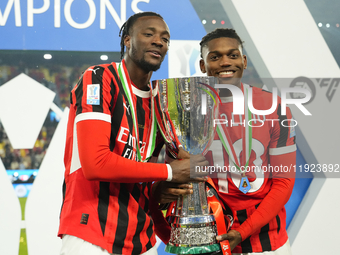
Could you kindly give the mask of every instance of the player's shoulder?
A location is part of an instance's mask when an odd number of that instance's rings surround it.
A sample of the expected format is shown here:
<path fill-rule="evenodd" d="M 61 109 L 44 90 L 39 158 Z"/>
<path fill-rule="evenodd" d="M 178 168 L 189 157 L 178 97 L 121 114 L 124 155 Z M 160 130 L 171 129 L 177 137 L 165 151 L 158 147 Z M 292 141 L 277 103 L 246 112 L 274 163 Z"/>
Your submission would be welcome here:
<path fill-rule="evenodd" d="M 268 90 L 267 89 L 254 86 L 246 84 L 247 85 L 252 89 L 253 96 L 255 96 L 263 98 L 272 98 L 272 94 L 274 94 Z"/>
<path fill-rule="evenodd" d="M 113 62 L 112 63 L 102 64 L 94 65 L 87 68 L 83 73 L 90 72 L 86 74 L 98 75 L 99 73 L 103 73 L 106 70 L 112 70 L 112 68 L 116 70 L 117 70 L 117 63 Z"/>

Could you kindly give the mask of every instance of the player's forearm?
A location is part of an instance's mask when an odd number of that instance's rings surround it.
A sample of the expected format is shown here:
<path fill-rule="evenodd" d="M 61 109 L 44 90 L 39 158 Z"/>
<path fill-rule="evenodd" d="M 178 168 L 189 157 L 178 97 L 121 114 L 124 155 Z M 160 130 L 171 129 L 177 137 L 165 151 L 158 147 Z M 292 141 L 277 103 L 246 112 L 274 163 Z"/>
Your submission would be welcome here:
<path fill-rule="evenodd" d="M 275 178 L 272 185 L 271 189 L 259 206 L 249 218 L 239 227 L 235 230 L 239 231 L 242 237 L 242 240 L 244 240 L 260 229 L 265 225 L 269 223 L 280 211 L 282 209 L 289 199 L 293 189 L 295 178 Z"/>
<path fill-rule="evenodd" d="M 116 154 L 110 150 L 111 123 L 99 120 L 85 120 L 77 123 L 77 132 L 79 157 L 85 178 L 89 180 L 97 180 L 111 182 L 123 182 L 127 183 L 142 182 L 147 182 L 161 180 L 166 180 L 168 177 L 168 169 L 165 164 L 149 163 L 136 162 L 136 161 L 125 158 Z"/>

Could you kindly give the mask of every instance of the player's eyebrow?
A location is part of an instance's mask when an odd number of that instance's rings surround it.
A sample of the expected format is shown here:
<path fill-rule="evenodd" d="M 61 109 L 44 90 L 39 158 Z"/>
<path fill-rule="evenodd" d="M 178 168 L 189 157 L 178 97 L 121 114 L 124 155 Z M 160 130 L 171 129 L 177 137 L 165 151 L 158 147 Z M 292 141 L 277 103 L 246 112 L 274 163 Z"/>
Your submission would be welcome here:
<path fill-rule="evenodd" d="M 157 29 L 154 27 L 148 27 L 144 29 L 146 30 L 150 30 L 154 32 L 157 32 Z M 170 37 L 170 33 L 166 30 L 165 30 L 161 32 L 162 35 L 166 34 L 167 35 Z"/>
<path fill-rule="evenodd" d="M 213 53 L 217 54 L 221 54 L 221 51 L 215 50 L 213 51 L 209 51 L 208 54 L 212 54 Z M 239 52 L 241 51 L 237 48 L 233 49 L 229 49 L 227 52 L 229 53 L 235 51 L 239 51 Z"/>

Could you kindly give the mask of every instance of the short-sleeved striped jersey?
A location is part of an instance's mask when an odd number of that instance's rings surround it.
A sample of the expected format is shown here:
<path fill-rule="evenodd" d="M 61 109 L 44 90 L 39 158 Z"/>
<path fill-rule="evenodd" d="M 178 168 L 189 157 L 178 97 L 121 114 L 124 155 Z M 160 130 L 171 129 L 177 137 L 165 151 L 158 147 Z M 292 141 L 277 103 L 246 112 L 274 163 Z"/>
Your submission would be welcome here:
<path fill-rule="evenodd" d="M 71 101 L 65 153 L 65 180 L 63 188 L 63 204 L 60 216 L 59 236 L 66 234 L 75 236 L 106 249 L 109 253 L 122 254 L 139 254 L 145 252 L 156 243 L 152 220 L 149 214 L 149 201 L 151 180 L 167 180 L 167 168 L 165 164 L 161 164 L 136 162 L 136 140 L 131 112 L 132 108 L 123 90 L 121 81 L 118 74 L 118 64 L 112 63 L 90 67 L 86 70 L 71 93 Z M 105 170 L 112 171 L 123 177 L 123 181 L 117 180 L 115 182 L 91 181 L 85 178 L 79 156 L 77 144 L 77 124 L 82 121 L 95 121 L 111 122 L 111 133 L 105 134 L 109 139 L 108 148 L 110 155 L 105 160 L 118 162 L 124 158 L 128 159 L 124 167 Z M 140 150 L 143 157 L 148 147 L 148 135 L 152 125 L 151 120 L 151 102 L 150 91 L 143 91 L 132 86 L 132 98 L 134 102 L 138 121 Z M 162 145 L 163 140 L 158 132 L 154 154 L 158 153 Z M 137 183 L 131 183 L 135 176 L 143 176 L 142 180 Z M 97 134 L 89 133 L 88 136 L 102 136 L 100 130 Z M 124 70 L 127 74 L 124 61 L 122 63 Z M 157 93 L 155 88 L 153 93 Z M 100 166 L 97 171 L 101 171 Z"/>
<path fill-rule="evenodd" d="M 244 145 L 244 129 L 248 124 L 253 125 L 252 132 L 251 155 L 250 153 L 249 167 L 245 172 L 249 180 L 251 189 L 245 194 L 239 190 L 241 175 L 239 171 L 235 168 L 221 142 L 217 133 L 207 155 L 210 164 L 216 166 L 213 180 L 219 192 L 220 197 L 234 212 L 234 222 L 232 228 L 247 236 L 232 252 L 237 253 L 245 253 L 269 251 L 275 250 L 280 247 L 286 242 L 288 237 L 285 228 L 286 213 L 283 206 L 289 198 L 294 181 L 294 174 L 285 173 L 285 165 L 294 171 L 296 145 L 295 144 L 295 132 L 293 127 L 296 123 L 291 121 L 292 117 L 288 107 L 285 115 L 281 115 L 281 102 L 278 96 L 275 112 L 261 116 L 252 114 L 250 118 L 252 122 L 244 123 L 244 115 L 232 115 L 232 97 L 222 98 L 222 103 L 219 110 L 219 119 L 229 120 L 228 122 L 218 121 L 226 125 L 237 156 L 242 166 L 245 166 Z M 253 218 L 251 224 L 245 224 L 242 229 L 241 224 L 251 216 L 261 203 L 270 211 L 272 205 L 267 202 L 263 202 L 267 195 L 271 191 L 273 183 L 280 185 L 287 183 L 287 190 L 282 190 L 282 194 L 278 191 L 274 191 L 272 195 L 282 198 L 282 205 L 277 209 L 278 213 L 272 217 L 264 213 L 257 218 Z M 253 107 L 258 110 L 269 110 L 272 105 L 272 93 L 271 93 L 252 86 Z M 262 228 L 256 229 L 252 222 L 267 222 Z M 275 170 L 269 167 L 282 167 Z"/>

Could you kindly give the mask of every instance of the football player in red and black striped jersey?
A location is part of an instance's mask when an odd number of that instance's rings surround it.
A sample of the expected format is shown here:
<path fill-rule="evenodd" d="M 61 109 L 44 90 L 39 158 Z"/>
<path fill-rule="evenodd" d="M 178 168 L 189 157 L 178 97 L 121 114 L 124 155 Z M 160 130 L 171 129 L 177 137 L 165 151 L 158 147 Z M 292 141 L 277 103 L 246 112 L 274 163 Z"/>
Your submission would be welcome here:
<path fill-rule="evenodd" d="M 259 110 L 273 109 L 272 113 L 265 115 L 250 114 L 245 104 L 245 114 L 233 114 L 233 102 L 234 98 L 228 89 L 219 89 L 219 95 L 222 103 L 219 107 L 219 119 L 214 140 L 206 156 L 217 173 L 212 177 L 220 199 L 224 203 L 226 208 L 230 208 L 233 214 L 233 223 L 230 230 L 226 233 L 218 236 L 216 240 L 228 240 L 233 254 L 237 255 L 244 254 L 289 255 L 291 251 L 286 230 L 286 214 L 284 206 L 289 199 L 293 189 L 294 184 L 296 157 L 295 131 L 290 110 L 286 107 L 286 114 L 282 113 L 280 96 L 276 98 L 276 105 L 272 106 L 274 101 L 272 93 L 242 83 L 241 79 L 247 66 L 247 59 L 243 53 L 243 43 L 234 29 L 216 29 L 202 38 L 200 67 L 202 72 L 208 75 L 217 77 L 220 83 L 236 85 L 243 93 L 251 91 L 253 108 Z M 176 196 L 171 197 L 160 194 L 164 201 L 176 200 Z M 175 195 L 178 190 L 171 190 L 165 186 L 166 191 Z M 245 102 L 249 101 L 245 97 Z"/>
<path fill-rule="evenodd" d="M 271 254 L 275 255 L 291 254 L 286 228 L 286 214 L 284 206 L 289 199 L 294 185 L 294 168 L 296 161 L 295 129 L 288 124 L 293 117 L 288 107 L 285 115 L 281 113 L 281 100 L 278 96 L 274 112 L 268 115 L 259 115 L 249 114 L 248 118 L 252 120 L 252 130 L 248 132 L 248 136 L 244 134 L 250 123 L 244 122 L 248 112 L 245 107 L 245 115 L 234 115 L 232 106 L 233 102 L 230 91 L 222 88 L 219 95 L 222 101 L 220 108 L 220 118 L 228 120 L 221 125 L 221 134 L 225 131 L 225 136 L 216 134 L 215 139 L 211 147 L 210 160 L 211 165 L 229 167 L 227 172 L 221 171 L 213 179 L 221 200 L 231 208 L 234 214 L 234 223 L 228 233 L 217 237 L 218 240 L 229 240 L 231 248 L 233 254 Z M 225 84 L 233 84 L 243 91 L 249 88 L 252 92 L 252 102 L 255 109 L 260 110 L 272 109 L 272 93 L 242 83 L 241 79 L 247 66 L 247 59 L 243 52 L 243 43 L 234 29 L 216 29 L 201 39 L 201 56 L 200 65 L 202 72 L 210 76 L 218 77 Z M 225 147 L 221 142 L 222 138 L 235 149 L 235 159 L 226 151 Z M 236 166 L 237 160 L 241 166 L 248 166 L 245 172 L 239 172 Z M 247 141 L 251 145 L 248 159 L 245 151 Z M 229 142 L 226 137 L 229 133 Z M 289 120 L 283 124 L 283 120 Z"/>
<path fill-rule="evenodd" d="M 85 71 L 71 93 L 70 106 L 65 153 L 65 179 L 63 187 L 63 203 L 60 216 L 60 226 L 58 235 L 63 239 L 61 255 L 90 254 L 158 254 L 154 247 L 156 241 L 154 231 L 153 221 L 150 216 L 152 181 L 167 181 L 177 183 L 184 183 L 182 193 L 192 192 L 186 183 L 196 180 L 201 181 L 205 180 L 203 174 L 190 178 L 191 166 L 208 164 L 204 157 L 198 156 L 173 161 L 169 164 L 153 163 L 164 143 L 163 139 L 158 131 L 152 98 L 157 94 L 157 88 L 151 90 L 149 83 L 152 73 L 159 68 L 167 52 L 170 38 L 169 28 L 160 15 L 150 12 L 145 12 L 132 15 L 122 27 L 121 32 L 122 62 L 92 66 Z"/>

